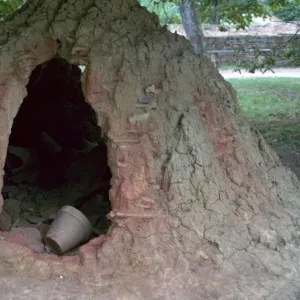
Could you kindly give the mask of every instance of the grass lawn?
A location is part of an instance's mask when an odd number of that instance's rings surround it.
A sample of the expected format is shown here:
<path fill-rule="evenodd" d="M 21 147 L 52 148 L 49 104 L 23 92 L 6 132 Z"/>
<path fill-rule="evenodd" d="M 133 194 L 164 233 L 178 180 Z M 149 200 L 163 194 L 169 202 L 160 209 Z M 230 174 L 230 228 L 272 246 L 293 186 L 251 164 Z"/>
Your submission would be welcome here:
<path fill-rule="evenodd" d="M 300 146 L 300 78 L 254 78 L 252 79 L 230 79 L 228 80 L 233 86 L 237 90 L 239 103 L 244 113 L 254 125 L 258 128 L 269 144 L 276 144 L 280 143 L 292 146 Z"/>

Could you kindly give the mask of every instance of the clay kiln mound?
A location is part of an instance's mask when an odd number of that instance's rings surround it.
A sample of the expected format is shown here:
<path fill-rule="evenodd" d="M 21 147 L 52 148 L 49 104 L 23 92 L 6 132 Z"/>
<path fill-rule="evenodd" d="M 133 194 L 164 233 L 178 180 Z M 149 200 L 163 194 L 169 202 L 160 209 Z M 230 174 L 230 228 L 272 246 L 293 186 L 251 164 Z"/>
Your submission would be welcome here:
<path fill-rule="evenodd" d="M 113 175 L 110 190 L 112 226 L 105 237 L 96 238 L 80 249 L 78 255 L 66 257 L 35 254 L 20 240 L 12 239 L 10 234 L 0 233 L 1 256 L 6 267 L 15 270 L 24 277 L 39 274 L 45 278 L 63 275 L 98 287 L 93 299 L 258 299 L 296 299 L 300 289 L 299 244 L 300 186 L 295 176 L 284 167 L 259 134 L 242 115 L 233 88 L 222 77 L 206 57 L 196 55 L 186 39 L 159 27 L 157 17 L 151 16 L 134 1 L 76 1 L 76 5 L 70 1 L 41 2 L 29 1 L 26 10 L 1 28 L 3 44 L 0 63 L 2 110 L 1 160 L 3 164 L 12 122 L 23 99 L 29 75 L 38 62 L 43 62 L 56 54 L 75 64 L 87 66 L 83 82 L 84 97 L 96 112 L 99 124 L 107 136 L 109 164 Z M 43 190 L 66 187 L 65 175 L 52 181 L 45 180 L 46 176 L 39 176 L 35 183 Z M 57 138 L 46 131 L 46 145 L 59 145 L 49 149 L 64 149 Z M 15 168 L 22 166 L 17 158 Z M 78 115 L 78 123 L 82 125 L 82 119 Z M 66 174 L 73 174 L 67 167 Z"/>

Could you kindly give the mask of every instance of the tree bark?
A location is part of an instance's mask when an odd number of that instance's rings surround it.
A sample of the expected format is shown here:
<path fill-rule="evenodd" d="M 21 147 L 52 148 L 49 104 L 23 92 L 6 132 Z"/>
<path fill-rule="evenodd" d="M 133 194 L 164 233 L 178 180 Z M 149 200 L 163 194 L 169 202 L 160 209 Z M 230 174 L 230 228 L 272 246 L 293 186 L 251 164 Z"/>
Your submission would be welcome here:
<path fill-rule="evenodd" d="M 196 53 L 199 54 L 204 54 L 204 43 L 203 34 L 199 20 L 199 16 L 196 13 L 194 9 L 190 0 L 182 0 L 179 4 L 180 13 L 181 15 L 184 27 L 187 37 L 192 44 Z"/>
<path fill-rule="evenodd" d="M 275 153 L 268 146 L 259 132 L 252 128 L 240 111 L 235 92 L 206 57 L 195 54 L 186 40 L 160 27 L 156 18 L 132 0 L 95 1 L 89 0 L 66 1 L 38 0 L 28 2 L 27 9 L 0 26 L 0 130 L 0 162 L 3 169 L 11 126 L 26 93 L 26 85 L 35 66 L 58 55 L 75 64 L 87 66 L 82 78 L 82 85 L 86 99 L 96 111 L 99 124 L 108 139 L 109 165 L 113 175 L 110 196 L 112 210 L 109 216 L 113 223 L 106 237 L 95 238 L 81 248 L 78 255 L 67 257 L 36 254 L 22 242 L 7 233 L 0 233 L 0 253 L 2 270 L 17 270 L 18 274 L 39 276 L 40 280 L 47 278 L 69 277 L 77 288 L 78 281 L 94 287 L 95 293 L 89 299 L 173 299 L 177 300 L 214 299 L 297 299 L 300 289 L 300 253 L 299 249 L 300 209 L 300 195 L 299 182 L 291 171 L 283 166 Z M 197 26 L 192 23 L 192 37 L 201 42 Z M 55 298 L 60 291 L 56 283 L 48 296 Z M 71 299 L 78 299 L 81 290 Z"/>
<path fill-rule="evenodd" d="M 219 25 L 220 23 L 220 16 L 218 12 L 218 6 L 221 2 L 221 0 L 213 0 L 212 2 L 212 6 L 210 16 L 210 24 Z"/>

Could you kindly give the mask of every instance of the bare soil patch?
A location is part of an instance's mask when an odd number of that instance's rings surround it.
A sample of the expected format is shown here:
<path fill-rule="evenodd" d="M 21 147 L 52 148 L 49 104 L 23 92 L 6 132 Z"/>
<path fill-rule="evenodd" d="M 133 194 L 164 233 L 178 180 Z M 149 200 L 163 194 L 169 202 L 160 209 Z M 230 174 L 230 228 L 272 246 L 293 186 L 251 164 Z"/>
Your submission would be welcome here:
<path fill-rule="evenodd" d="M 300 180 L 300 148 L 292 148 L 291 146 L 283 145 L 277 145 L 273 144 L 272 147 L 277 153 L 281 160 L 283 164 L 291 169 L 297 176 Z"/>

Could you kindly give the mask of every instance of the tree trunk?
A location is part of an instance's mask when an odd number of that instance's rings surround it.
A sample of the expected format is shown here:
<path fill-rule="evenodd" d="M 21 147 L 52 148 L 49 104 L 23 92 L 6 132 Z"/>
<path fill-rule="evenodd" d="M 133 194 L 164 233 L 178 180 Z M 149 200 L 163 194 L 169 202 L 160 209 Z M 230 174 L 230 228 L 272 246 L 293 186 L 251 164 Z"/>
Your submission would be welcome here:
<path fill-rule="evenodd" d="M 191 0 L 182 0 L 179 4 L 180 13 L 181 15 L 184 27 L 187 37 L 192 44 L 196 53 L 199 54 L 204 54 L 205 49 L 204 51 L 203 33 L 201 27 L 199 23 L 199 18 L 194 10 L 190 1 Z"/>
<path fill-rule="evenodd" d="M 222 3 L 221 2 L 220 0 L 215 0 L 212 2 L 212 6 L 210 16 L 210 24 L 219 25 L 220 23 L 220 16 L 218 10 L 218 5 Z"/>
<path fill-rule="evenodd" d="M 34 282 L 35 288 L 30 296 L 35 299 L 39 284 L 44 287 L 45 280 L 57 276 L 70 278 L 66 285 L 74 284 L 75 299 L 86 293 L 85 299 L 257 299 L 298 299 L 300 291 L 300 265 L 299 236 L 300 196 L 299 183 L 294 174 L 283 166 L 277 156 L 265 142 L 260 133 L 253 129 L 240 111 L 235 92 L 206 57 L 196 55 L 185 38 L 174 35 L 159 26 L 157 18 L 142 8 L 133 0 L 84 0 L 72 1 L 29 1 L 28 8 L 0 26 L 0 118 L 1 122 L 0 155 L 1 169 L 4 165 L 10 131 L 15 117 L 26 93 L 26 85 L 35 66 L 58 55 L 75 64 L 88 66 L 82 76 L 82 85 L 86 99 L 97 113 L 99 125 L 108 137 L 109 166 L 112 172 L 112 187 L 110 192 L 112 225 L 106 237 L 95 238 L 81 248 L 78 255 L 67 257 L 38 254 L 8 233 L 0 233 L 0 253 L 2 270 L 17 270 L 17 274 L 26 275 L 28 287 L 31 276 L 39 276 Z M 59 299 L 63 287 L 55 283 L 46 299 Z M 192 25 L 192 38 L 202 41 L 197 28 Z M 95 291 L 77 287 L 78 280 Z M 181 6 L 187 5 L 188 1 L 182 1 Z M 5 291 L 3 280 L 1 290 Z"/>

